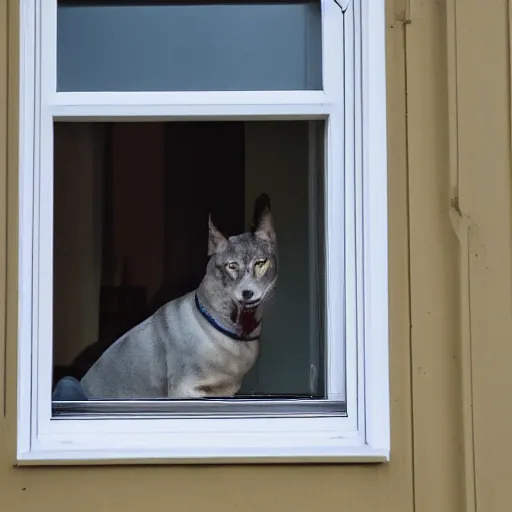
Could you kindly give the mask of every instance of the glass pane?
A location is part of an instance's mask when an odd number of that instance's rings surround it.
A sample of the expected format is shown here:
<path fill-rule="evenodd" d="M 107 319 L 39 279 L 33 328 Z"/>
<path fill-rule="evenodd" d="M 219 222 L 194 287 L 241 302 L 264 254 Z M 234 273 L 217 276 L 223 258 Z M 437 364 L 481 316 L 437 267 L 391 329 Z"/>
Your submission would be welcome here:
<path fill-rule="evenodd" d="M 264 191 L 270 198 L 279 255 L 278 277 L 274 288 L 262 301 L 260 351 L 251 368 L 244 374 L 236 397 L 325 397 L 324 372 L 324 327 L 323 197 L 323 167 L 324 123 L 303 121 L 163 122 L 55 123 L 54 202 L 54 385 L 65 375 L 80 380 L 125 332 L 137 338 L 138 325 L 170 302 L 198 289 L 207 275 L 222 287 L 220 295 L 238 301 L 227 277 L 208 267 L 208 214 L 227 237 L 250 230 L 256 197 Z M 156 376 L 160 357 L 155 351 L 154 368 L 139 369 L 144 358 L 134 358 L 123 371 Z M 223 318 L 223 309 L 206 299 L 213 318 Z M 174 317 L 171 322 L 185 322 L 190 330 L 198 320 Z M 254 249 L 250 242 L 241 251 L 246 256 Z M 234 330 L 239 320 L 225 318 Z M 188 370 L 194 372 L 203 365 L 200 360 Z M 148 322 L 160 325 L 159 315 Z M 163 393 L 143 398 L 166 398 Z M 153 343 L 153 337 L 144 337 L 143 342 Z M 191 357 L 185 346 L 183 358 Z M 162 375 L 163 389 L 168 375 Z M 181 357 L 179 352 L 167 361 Z"/>
<path fill-rule="evenodd" d="M 208 2 L 185 5 L 173 2 L 80 2 L 58 1 L 57 42 L 57 91 L 180 91 L 265 90 L 321 90 L 322 84 L 321 41 L 321 19 L 320 2 L 268 2 L 212 4 Z"/>

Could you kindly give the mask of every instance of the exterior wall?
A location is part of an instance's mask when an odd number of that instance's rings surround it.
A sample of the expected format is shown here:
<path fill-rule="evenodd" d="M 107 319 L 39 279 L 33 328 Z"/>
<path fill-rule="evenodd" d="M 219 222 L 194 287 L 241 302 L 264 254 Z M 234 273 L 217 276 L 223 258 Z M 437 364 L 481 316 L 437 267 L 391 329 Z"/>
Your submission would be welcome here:
<path fill-rule="evenodd" d="M 511 186 L 510 21 L 507 0 L 485 3 L 475 0 L 388 0 L 387 45 L 389 154 L 390 316 L 392 425 L 392 460 L 388 465 L 168 467 L 15 468 L 17 267 L 18 0 L 3 0 L 0 9 L 0 508 L 9 512 L 119 510 L 269 510 L 326 510 L 408 512 L 502 511 L 509 508 L 511 446 L 505 441 L 512 428 L 509 393 L 512 377 L 508 367 L 512 358 L 512 190 Z"/>

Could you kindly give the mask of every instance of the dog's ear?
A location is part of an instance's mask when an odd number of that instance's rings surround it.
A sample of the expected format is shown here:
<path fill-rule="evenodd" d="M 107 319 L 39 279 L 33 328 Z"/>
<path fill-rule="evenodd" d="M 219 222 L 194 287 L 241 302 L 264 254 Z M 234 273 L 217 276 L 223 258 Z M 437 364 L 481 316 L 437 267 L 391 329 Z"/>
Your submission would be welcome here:
<path fill-rule="evenodd" d="M 261 194 L 257 199 L 255 203 L 253 218 L 253 225 L 252 230 L 255 236 L 275 243 L 276 238 L 271 211 L 270 200 L 267 194 Z"/>
<path fill-rule="evenodd" d="M 208 251 L 208 256 L 221 252 L 225 250 L 228 242 L 226 238 L 216 227 L 212 221 L 210 214 L 209 216 L 208 224 L 209 228 Z"/>

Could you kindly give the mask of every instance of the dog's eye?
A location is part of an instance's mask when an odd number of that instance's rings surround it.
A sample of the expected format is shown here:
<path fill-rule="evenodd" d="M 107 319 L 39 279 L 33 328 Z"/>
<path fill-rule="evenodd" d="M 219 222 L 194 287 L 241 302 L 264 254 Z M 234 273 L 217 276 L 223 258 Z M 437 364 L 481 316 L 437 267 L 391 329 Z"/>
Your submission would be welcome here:
<path fill-rule="evenodd" d="M 266 259 L 262 260 L 260 260 L 256 261 L 254 265 L 254 269 L 256 277 L 262 277 L 265 273 L 267 270 L 269 266 L 269 261 Z"/>
<path fill-rule="evenodd" d="M 238 264 L 235 262 L 230 262 L 226 264 L 226 268 L 230 270 L 235 271 L 238 269 Z"/>

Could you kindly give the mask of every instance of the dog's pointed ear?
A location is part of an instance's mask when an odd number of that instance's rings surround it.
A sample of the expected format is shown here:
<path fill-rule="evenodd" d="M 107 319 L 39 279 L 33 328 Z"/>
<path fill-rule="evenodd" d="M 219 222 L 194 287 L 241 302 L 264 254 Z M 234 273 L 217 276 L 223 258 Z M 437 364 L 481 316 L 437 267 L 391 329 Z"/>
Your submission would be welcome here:
<path fill-rule="evenodd" d="M 267 194 L 261 194 L 257 199 L 255 203 L 253 218 L 253 226 L 252 230 L 255 236 L 275 243 L 276 238 L 271 211 L 270 200 Z"/>
<path fill-rule="evenodd" d="M 211 218 L 211 215 L 209 215 L 208 224 L 209 228 L 208 249 L 208 256 L 221 252 L 225 250 L 228 242 L 226 238 L 217 228 L 214 224 Z"/>

